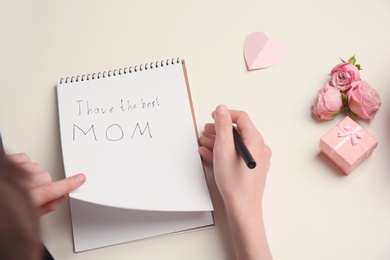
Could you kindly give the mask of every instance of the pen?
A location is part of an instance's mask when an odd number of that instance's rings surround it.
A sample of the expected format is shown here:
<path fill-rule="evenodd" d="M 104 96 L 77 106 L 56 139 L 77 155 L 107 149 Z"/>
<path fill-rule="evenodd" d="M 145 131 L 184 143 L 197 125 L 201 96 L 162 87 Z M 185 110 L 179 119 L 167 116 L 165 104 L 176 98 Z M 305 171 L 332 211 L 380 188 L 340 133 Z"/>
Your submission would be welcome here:
<path fill-rule="evenodd" d="M 233 136 L 236 149 L 239 153 L 248 167 L 248 168 L 252 169 L 256 167 L 256 163 L 250 152 L 247 147 L 244 143 L 241 137 L 234 126 L 233 127 Z"/>

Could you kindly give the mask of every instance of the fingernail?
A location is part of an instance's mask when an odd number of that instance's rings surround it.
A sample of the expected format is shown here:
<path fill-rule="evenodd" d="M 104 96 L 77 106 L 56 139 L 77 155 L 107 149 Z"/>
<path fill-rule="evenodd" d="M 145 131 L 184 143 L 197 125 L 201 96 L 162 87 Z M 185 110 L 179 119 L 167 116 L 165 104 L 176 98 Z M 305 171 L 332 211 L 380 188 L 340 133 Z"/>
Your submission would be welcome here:
<path fill-rule="evenodd" d="M 79 174 L 75 176 L 76 181 L 80 183 L 83 183 L 84 182 L 86 178 L 84 174 Z"/>
<path fill-rule="evenodd" d="M 223 105 L 219 105 L 217 108 L 216 112 L 218 113 L 216 114 L 223 114 L 228 113 L 228 111 L 227 107 Z"/>

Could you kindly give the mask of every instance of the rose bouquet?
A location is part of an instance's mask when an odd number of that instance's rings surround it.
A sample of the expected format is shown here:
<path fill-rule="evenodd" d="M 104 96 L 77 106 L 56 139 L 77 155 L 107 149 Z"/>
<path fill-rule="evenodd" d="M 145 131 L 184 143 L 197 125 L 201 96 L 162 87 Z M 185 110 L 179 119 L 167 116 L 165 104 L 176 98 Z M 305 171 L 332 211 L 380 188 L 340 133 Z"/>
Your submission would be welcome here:
<path fill-rule="evenodd" d="M 381 100 L 377 91 L 368 83 L 362 80 L 360 76 L 361 67 L 356 62 L 355 55 L 346 61 L 341 59 L 342 63 L 335 66 L 331 71 L 330 76 L 330 80 L 326 83 L 325 87 L 319 90 L 317 96 L 312 105 L 312 114 L 315 119 L 321 121 L 330 120 L 334 118 L 343 110 L 350 111 L 355 116 L 362 119 L 370 120 L 374 118 L 381 105 Z"/>

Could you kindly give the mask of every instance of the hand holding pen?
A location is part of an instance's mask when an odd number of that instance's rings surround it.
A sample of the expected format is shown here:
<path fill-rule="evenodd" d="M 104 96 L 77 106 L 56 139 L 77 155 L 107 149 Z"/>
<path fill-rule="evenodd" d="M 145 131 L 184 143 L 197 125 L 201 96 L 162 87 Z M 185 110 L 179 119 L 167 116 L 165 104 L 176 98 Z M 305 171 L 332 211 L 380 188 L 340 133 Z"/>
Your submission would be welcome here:
<path fill-rule="evenodd" d="M 200 153 L 206 165 L 212 166 L 214 170 L 215 181 L 224 202 L 226 209 L 230 227 L 232 231 L 237 257 L 239 259 L 271 259 L 271 256 L 265 232 L 262 215 L 262 200 L 267 174 L 270 164 L 271 150 L 264 142 L 263 138 L 252 122 L 247 113 L 242 111 L 230 110 L 221 105 L 216 108 L 212 115 L 215 123 L 205 124 L 205 135 L 200 137 L 199 141 L 200 145 Z M 254 169 L 250 169 L 247 165 L 242 156 L 236 149 L 232 128 L 233 124 L 236 124 L 244 145 L 250 152 L 257 164 Z"/>

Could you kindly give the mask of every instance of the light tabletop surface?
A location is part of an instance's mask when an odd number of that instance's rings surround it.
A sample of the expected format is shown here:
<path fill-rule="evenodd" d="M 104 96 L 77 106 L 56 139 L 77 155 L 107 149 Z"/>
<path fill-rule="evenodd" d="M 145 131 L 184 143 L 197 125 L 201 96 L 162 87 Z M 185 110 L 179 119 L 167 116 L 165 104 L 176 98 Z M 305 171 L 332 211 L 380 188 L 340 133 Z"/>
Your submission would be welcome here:
<path fill-rule="evenodd" d="M 0 11 L 1 40 L 0 45 L 0 127 L 8 153 L 26 152 L 57 180 L 64 178 L 57 113 L 56 84 L 60 78 L 91 73 L 178 57 L 185 59 L 188 72 L 198 129 L 202 130 L 204 124 L 211 121 L 211 111 L 220 103 L 232 108 L 247 111 L 273 151 L 272 164 L 268 177 L 264 196 L 263 209 L 269 242 L 274 259 L 390 259 L 390 75 L 388 66 L 390 62 L 390 4 L 389 0 L 269 1 L 260 0 L 254 1 L 174 1 L 39 1 L 3 1 Z M 362 67 L 361 76 L 380 93 L 383 103 L 375 119 L 370 122 L 359 121 L 359 124 L 378 139 L 379 145 L 372 155 L 348 176 L 344 175 L 319 152 L 319 139 L 342 119 L 343 115 L 330 122 L 316 123 L 311 116 L 311 104 L 317 93 L 329 78 L 330 71 L 342 58 L 346 59 L 354 54 Z M 234 251 L 221 199 L 212 180 L 210 188 L 214 203 L 216 226 L 211 229 L 123 244 L 75 254 L 73 248 L 69 204 L 65 202 L 60 209 L 42 218 L 45 245 L 56 259 L 208 259 L 217 260 L 234 259 Z M 281 63 L 263 70 L 247 71 L 243 55 L 243 42 L 247 35 L 256 31 L 265 32 L 270 38 L 279 40 L 288 46 L 288 56 Z M 206 174 L 212 177 L 212 170 L 206 169 Z"/>

